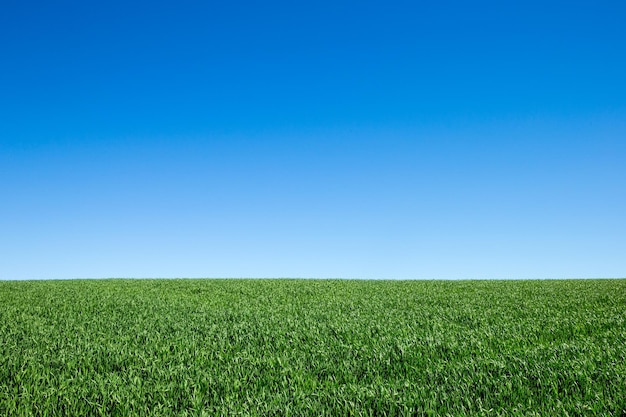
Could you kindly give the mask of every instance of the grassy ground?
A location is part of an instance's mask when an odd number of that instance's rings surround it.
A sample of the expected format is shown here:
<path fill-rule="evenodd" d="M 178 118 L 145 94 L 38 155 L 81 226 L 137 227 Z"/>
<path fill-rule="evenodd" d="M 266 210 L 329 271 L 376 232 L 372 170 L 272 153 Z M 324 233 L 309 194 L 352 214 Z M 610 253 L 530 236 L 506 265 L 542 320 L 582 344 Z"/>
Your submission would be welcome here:
<path fill-rule="evenodd" d="M 74 281 L 0 282 L 0 415 L 532 415 L 626 415 L 626 280 L 518 281 L 412 281 L 224 280 L 104 280 Z"/>

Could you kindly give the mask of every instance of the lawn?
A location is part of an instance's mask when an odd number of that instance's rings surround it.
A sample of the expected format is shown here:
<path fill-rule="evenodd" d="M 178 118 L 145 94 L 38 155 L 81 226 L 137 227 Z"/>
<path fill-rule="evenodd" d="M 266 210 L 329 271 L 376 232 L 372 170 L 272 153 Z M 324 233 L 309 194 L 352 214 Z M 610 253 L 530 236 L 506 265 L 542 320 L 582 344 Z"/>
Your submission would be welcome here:
<path fill-rule="evenodd" d="M 495 415 L 603 415 L 626 416 L 626 280 L 465 281 L 254 280 L 115 280 L 0 281 L 0 415 L 14 416 L 101 415 L 199 415 L 356 415 Z"/>

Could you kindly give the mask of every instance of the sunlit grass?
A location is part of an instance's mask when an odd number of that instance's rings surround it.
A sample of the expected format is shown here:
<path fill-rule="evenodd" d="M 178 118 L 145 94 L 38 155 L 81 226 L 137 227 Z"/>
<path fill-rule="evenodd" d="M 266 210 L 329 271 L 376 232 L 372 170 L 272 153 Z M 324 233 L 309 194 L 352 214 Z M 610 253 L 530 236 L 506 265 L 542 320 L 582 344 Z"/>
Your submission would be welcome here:
<path fill-rule="evenodd" d="M 626 415 L 626 280 L 516 281 L 380 281 L 292 280 L 104 280 L 76 281 L 0 282 L 0 415 L 512 415 Z"/>

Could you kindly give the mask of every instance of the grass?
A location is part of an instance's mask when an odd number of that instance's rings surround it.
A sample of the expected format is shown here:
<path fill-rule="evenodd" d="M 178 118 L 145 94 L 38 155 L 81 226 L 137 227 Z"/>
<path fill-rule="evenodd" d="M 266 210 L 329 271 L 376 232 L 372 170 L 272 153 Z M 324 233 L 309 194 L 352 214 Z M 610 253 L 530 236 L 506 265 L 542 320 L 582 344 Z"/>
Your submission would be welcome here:
<path fill-rule="evenodd" d="M 545 416 L 564 415 L 626 416 L 626 280 L 502 281 L 346 281 L 324 280 L 103 280 L 99 281 L 60 281 L 0 282 L 0 415 L 14 416 L 101 415 L 282 415 L 425 415 Z"/>

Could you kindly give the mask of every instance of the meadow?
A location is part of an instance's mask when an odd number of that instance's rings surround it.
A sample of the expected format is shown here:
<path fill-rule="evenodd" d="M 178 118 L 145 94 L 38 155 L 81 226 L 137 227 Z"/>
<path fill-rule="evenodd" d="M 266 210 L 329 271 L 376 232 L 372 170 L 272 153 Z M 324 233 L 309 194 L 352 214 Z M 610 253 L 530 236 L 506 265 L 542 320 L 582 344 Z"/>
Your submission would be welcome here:
<path fill-rule="evenodd" d="M 626 280 L 488 281 L 234 280 L 120 280 L 0 281 L 0 416 L 128 416 L 203 416 L 208 415 L 313 416 L 464 416 L 534 416 L 626 416 Z"/>

